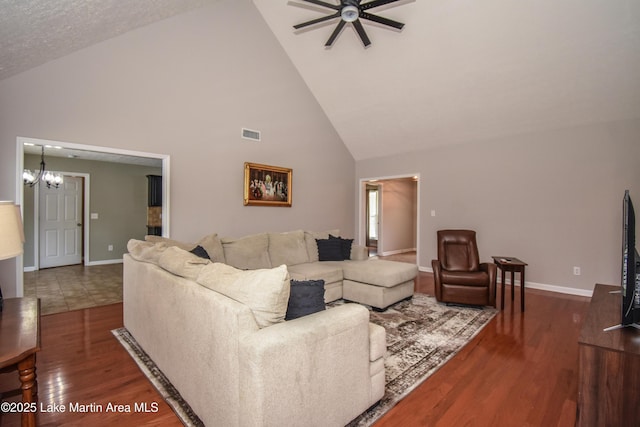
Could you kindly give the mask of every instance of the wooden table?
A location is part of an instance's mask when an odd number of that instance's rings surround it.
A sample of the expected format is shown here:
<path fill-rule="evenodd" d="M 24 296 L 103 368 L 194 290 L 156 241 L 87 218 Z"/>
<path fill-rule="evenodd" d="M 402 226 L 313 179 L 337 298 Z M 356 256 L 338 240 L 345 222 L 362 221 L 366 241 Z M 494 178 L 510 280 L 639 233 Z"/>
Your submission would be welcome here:
<path fill-rule="evenodd" d="M 4 300 L 4 307 L 0 315 L 0 372 L 7 372 L 17 370 L 20 378 L 23 403 L 32 404 L 37 400 L 36 354 L 40 349 L 40 300 L 35 298 L 13 298 Z M 35 426 L 35 409 L 21 412 L 22 426 Z M 29 410 L 34 408 L 30 405 Z"/>
<path fill-rule="evenodd" d="M 504 309 L 505 278 L 505 272 L 511 272 L 511 301 L 514 302 L 515 274 L 516 272 L 520 273 L 521 303 L 521 311 L 525 312 L 525 268 L 528 264 L 514 257 L 502 256 L 493 256 L 494 262 L 501 271 L 501 309 Z"/>

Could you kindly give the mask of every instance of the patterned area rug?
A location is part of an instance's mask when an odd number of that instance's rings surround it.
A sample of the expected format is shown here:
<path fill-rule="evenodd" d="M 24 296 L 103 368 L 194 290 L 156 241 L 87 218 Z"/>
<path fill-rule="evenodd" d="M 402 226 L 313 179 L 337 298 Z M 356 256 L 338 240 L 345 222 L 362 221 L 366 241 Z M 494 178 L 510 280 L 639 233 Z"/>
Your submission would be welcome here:
<path fill-rule="evenodd" d="M 205 425 L 193 411 L 186 401 L 182 397 L 177 390 L 157 367 L 150 357 L 146 354 L 135 340 L 125 328 L 111 330 L 112 333 L 138 365 L 141 370 L 158 391 L 166 402 L 173 410 L 184 425 L 190 427 L 200 427 Z"/>
<path fill-rule="evenodd" d="M 370 426 L 426 379 L 449 360 L 486 326 L 498 311 L 491 308 L 480 309 L 468 307 L 450 306 L 437 303 L 435 298 L 422 294 L 415 294 L 412 300 L 399 302 L 383 312 L 370 311 L 371 321 L 384 327 L 387 335 L 387 354 L 385 358 L 386 383 L 385 394 L 379 403 L 368 410 L 350 423 L 350 427 Z M 201 422 L 167 379 L 126 330 L 122 328 L 112 331 L 114 334 L 186 426 L 202 426 Z M 329 304 L 330 307 L 343 304 L 343 300 Z"/>
<path fill-rule="evenodd" d="M 412 300 L 399 302 L 383 312 L 370 311 L 370 321 L 384 327 L 386 331 L 387 351 L 385 358 L 385 394 L 379 403 L 366 411 L 350 423 L 350 427 L 370 426 L 449 360 L 481 331 L 498 312 L 492 308 L 478 308 L 446 305 L 438 303 L 433 297 L 422 294 L 415 294 Z"/>

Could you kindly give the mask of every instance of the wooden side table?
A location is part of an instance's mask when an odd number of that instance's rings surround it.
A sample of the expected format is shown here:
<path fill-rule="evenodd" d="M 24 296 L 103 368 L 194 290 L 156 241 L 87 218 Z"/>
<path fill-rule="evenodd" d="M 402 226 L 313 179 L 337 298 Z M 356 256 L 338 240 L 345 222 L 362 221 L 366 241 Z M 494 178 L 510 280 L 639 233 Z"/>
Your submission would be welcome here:
<path fill-rule="evenodd" d="M 18 371 L 21 385 L 23 403 L 34 403 L 37 399 L 36 354 L 40 349 L 40 300 L 35 298 L 13 298 L 4 300 L 4 307 L 0 315 L 0 372 Z M 23 411 L 21 417 L 22 426 L 35 426 L 35 411 Z"/>
<path fill-rule="evenodd" d="M 501 309 L 504 309 L 505 278 L 505 272 L 511 272 L 511 297 L 512 305 L 514 300 L 515 276 L 516 272 L 520 273 L 521 301 L 521 311 L 525 312 L 525 268 L 528 264 L 514 257 L 498 256 L 493 256 L 494 262 L 501 271 Z"/>

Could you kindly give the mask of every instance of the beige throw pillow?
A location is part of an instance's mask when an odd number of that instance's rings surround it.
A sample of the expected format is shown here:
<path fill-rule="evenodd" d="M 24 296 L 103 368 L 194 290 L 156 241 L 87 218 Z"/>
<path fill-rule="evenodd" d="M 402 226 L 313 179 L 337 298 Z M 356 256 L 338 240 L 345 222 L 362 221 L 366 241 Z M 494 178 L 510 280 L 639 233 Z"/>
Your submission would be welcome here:
<path fill-rule="evenodd" d="M 248 306 L 252 311 L 259 327 L 263 328 L 278 323 L 283 322 L 286 314 L 290 290 L 290 281 L 288 272 L 285 265 L 270 269 L 263 269 L 243 271 L 222 263 L 212 263 L 203 267 L 196 281 L 200 284 Z"/>
<path fill-rule="evenodd" d="M 203 237 L 197 244 L 205 249 L 211 260 L 211 261 L 216 262 L 226 263 L 223 247 L 220 239 L 216 233 Z"/>
<path fill-rule="evenodd" d="M 155 243 L 133 239 L 129 239 L 127 246 L 127 249 L 132 258 L 138 261 L 152 263 L 157 265 L 161 254 L 167 249 L 167 245 L 164 243 Z"/>
<path fill-rule="evenodd" d="M 159 262 L 159 266 L 175 275 L 189 279 L 194 280 L 197 278 L 201 270 L 205 265 L 210 263 L 210 261 L 193 254 L 176 246 L 170 246 L 160 255 Z"/>
<path fill-rule="evenodd" d="M 194 243 L 183 242 L 176 240 L 160 236 L 150 235 L 145 235 L 145 241 L 153 243 L 163 243 L 167 246 L 176 246 L 187 251 L 189 251 L 195 248 L 196 244 Z"/>

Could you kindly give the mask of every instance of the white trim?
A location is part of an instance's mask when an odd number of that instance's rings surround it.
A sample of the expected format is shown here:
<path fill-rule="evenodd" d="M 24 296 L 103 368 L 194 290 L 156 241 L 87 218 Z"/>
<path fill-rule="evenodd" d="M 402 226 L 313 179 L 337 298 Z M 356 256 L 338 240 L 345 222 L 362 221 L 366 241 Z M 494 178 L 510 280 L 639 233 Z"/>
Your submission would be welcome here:
<path fill-rule="evenodd" d="M 33 266 L 28 266 L 23 268 L 23 272 L 32 272 L 37 271 L 37 268 Z"/>
<path fill-rule="evenodd" d="M 20 205 L 20 210 L 22 214 L 22 220 L 24 225 L 24 187 L 22 175 L 24 168 L 24 159 L 23 146 L 18 139 L 16 143 L 18 148 L 16 151 L 16 166 L 17 170 L 16 194 L 15 201 L 16 199 L 16 204 Z M 22 254 L 15 258 L 16 268 L 15 272 L 16 276 L 15 280 L 16 286 L 16 297 L 24 297 L 24 282 L 23 278 L 24 272 L 23 256 Z"/>
<path fill-rule="evenodd" d="M 588 297 L 592 297 L 593 293 L 593 289 L 591 290 L 572 288 L 554 285 L 536 283 L 525 281 L 526 288 L 536 289 L 541 290 L 572 295 Z M 520 285 L 515 285 L 518 287 Z"/>
<path fill-rule="evenodd" d="M 87 263 L 84 264 L 87 266 L 108 265 L 113 264 L 119 264 L 123 263 L 123 259 L 121 257 L 120 259 L 104 260 L 94 261 Z"/>
<path fill-rule="evenodd" d="M 407 249 L 403 249 L 391 251 L 384 252 L 377 255 L 383 256 L 387 256 L 401 254 L 411 252 L 417 252 L 416 248 L 409 248 Z"/>
<path fill-rule="evenodd" d="M 90 151 L 150 158 L 162 160 L 163 192 L 162 218 L 163 236 L 170 237 L 170 232 L 169 228 L 170 222 L 170 207 L 169 174 L 170 156 L 165 154 L 161 154 L 90 145 L 17 136 L 16 141 L 16 203 L 20 205 L 22 210 L 24 203 L 24 187 L 22 175 L 24 168 L 24 144 L 27 143 L 39 145 L 52 145 L 66 148 Z M 24 272 L 23 259 L 22 255 L 16 258 L 16 297 L 22 297 L 24 293 L 24 283 L 23 276 Z M 89 246 L 88 242 L 89 236 L 88 228 L 85 237 L 85 246 L 86 252 L 85 265 L 95 265 L 94 262 L 88 263 L 89 257 Z M 86 207 L 85 224 L 89 224 L 88 216 L 90 211 L 89 200 L 85 199 Z M 114 263 L 108 260 L 107 263 Z"/>

